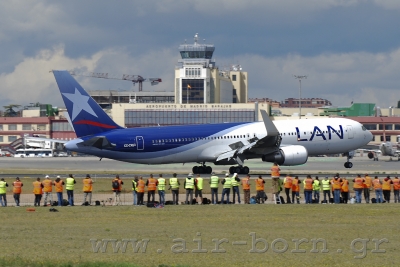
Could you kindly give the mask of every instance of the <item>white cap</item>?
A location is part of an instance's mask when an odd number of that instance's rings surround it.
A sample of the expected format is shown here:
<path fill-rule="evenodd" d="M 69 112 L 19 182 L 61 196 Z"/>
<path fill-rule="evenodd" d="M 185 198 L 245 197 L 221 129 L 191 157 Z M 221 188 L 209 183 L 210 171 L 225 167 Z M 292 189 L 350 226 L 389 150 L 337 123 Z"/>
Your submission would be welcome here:
<path fill-rule="evenodd" d="M 60 178 L 60 176 L 57 176 L 57 178 Z"/>
<path fill-rule="evenodd" d="M 49 178 L 48 174 L 47 176 L 46 174 L 45 178 Z"/>
<path fill-rule="evenodd" d="M 235 177 L 239 174 L 235 173 L 234 172 L 233 177 Z"/>
<path fill-rule="evenodd" d="M 229 175 L 229 173 L 226 173 L 225 176 L 228 177 Z"/>

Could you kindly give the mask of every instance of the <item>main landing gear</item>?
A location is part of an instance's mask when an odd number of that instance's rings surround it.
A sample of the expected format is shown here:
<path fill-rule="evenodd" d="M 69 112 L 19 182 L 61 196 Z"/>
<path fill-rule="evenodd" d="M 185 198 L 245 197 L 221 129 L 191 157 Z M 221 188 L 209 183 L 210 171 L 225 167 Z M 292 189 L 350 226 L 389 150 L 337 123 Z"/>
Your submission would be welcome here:
<path fill-rule="evenodd" d="M 195 166 L 192 168 L 192 172 L 195 174 L 211 174 L 212 172 L 212 168 L 209 166 L 203 165 L 201 166 Z"/>
<path fill-rule="evenodd" d="M 249 174 L 250 170 L 247 166 L 231 166 L 229 169 L 229 173 L 231 174 L 235 173 L 240 174 Z"/>

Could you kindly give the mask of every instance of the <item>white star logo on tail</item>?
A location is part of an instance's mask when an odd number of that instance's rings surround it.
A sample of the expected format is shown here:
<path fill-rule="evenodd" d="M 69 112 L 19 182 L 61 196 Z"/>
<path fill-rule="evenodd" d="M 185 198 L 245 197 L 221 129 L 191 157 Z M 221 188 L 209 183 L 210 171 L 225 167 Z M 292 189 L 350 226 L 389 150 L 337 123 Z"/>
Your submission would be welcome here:
<path fill-rule="evenodd" d="M 61 93 L 72 102 L 73 102 L 72 115 L 71 121 L 72 120 L 73 121 L 80 113 L 83 110 L 92 115 L 96 117 L 98 117 L 95 113 L 91 107 L 88 102 L 90 97 L 88 96 L 82 95 L 75 87 L 75 92 L 74 94 L 66 93 Z"/>

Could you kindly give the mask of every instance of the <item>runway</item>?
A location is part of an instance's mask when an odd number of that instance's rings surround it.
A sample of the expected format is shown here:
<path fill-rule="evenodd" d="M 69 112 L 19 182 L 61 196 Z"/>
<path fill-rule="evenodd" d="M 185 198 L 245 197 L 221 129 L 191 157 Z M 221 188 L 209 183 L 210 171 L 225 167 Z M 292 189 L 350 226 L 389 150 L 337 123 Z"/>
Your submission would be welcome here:
<path fill-rule="evenodd" d="M 95 157 L 76 157 L 54 158 L 14 158 L 0 157 L 0 175 L 5 176 L 9 174 L 15 176 L 19 174 L 53 174 L 84 173 L 97 174 L 104 177 L 111 176 L 117 173 L 122 174 L 132 174 L 143 175 L 152 173 L 157 174 L 161 173 L 166 174 L 178 173 L 181 178 L 191 172 L 192 168 L 195 164 L 178 164 L 148 165 L 128 163 L 107 159 L 100 160 Z M 395 175 L 399 172 L 400 166 L 400 162 L 396 161 L 390 161 L 388 157 L 381 157 L 378 161 L 374 161 L 365 157 L 352 158 L 353 168 L 349 169 L 345 169 L 343 165 L 347 158 L 342 157 L 310 157 L 306 164 L 295 166 L 281 166 L 281 174 L 301 175 L 310 174 L 319 175 L 331 175 L 335 173 L 356 175 L 368 173 L 371 175 L 377 174 Z M 272 163 L 263 162 L 260 160 L 249 160 L 244 163 L 251 169 L 251 174 L 258 175 L 266 175 L 269 171 Z M 227 172 L 230 166 L 222 166 L 210 165 L 217 174 L 223 174 Z"/>

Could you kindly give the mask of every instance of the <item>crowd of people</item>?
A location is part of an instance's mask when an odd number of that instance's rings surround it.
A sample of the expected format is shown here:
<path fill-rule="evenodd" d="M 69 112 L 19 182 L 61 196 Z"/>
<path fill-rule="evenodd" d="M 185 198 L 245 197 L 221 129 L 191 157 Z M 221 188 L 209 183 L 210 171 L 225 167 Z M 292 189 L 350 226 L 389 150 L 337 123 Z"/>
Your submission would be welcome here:
<path fill-rule="evenodd" d="M 320 180 L 318 176 L 313 179 L 309 174 L 302 182 L 298 176 L 293 177 L 288 175 L 282 180 L 279 167 L 276 163 L 271 167 L 272 194 L 274 203 L 280 204 L 285 203 L 295 203 L 300 204 L 300 190 L 303 186 L 304 204 L 321 203 L 332 203 L 336 204 L 352 202 L 361 204 L 363 195 L 366 203 L 390 203 L 392 187 L 394 194 L 394 202 L 399 204 L 400 179 L 396 176 L 392 179 L 388 176 L 382 180 L 375 176 L 373 180 L 367 173 L 362 178 L 360 174 L 352 180 L 355 197 L 350 196 L 350 185 L 348 180 L 337 173 L 333 178 L 326 177 Z M 198 174 L 189 173 L 182 184 L 185 191 L 185 204 L 230 204 L 241 203 L 240 187 L 242 187 L 245 204 L 265 203 L 267 196 L 265 189 L 265 181 L 261 175 L 254 180 L 255 188 L 255 196 L 251 197 L 251 184 L 250 175 L 245 175 L 241 179 L 237 173 L 231 175 L 227 172 L 222 180 L 213 172 L 208 180 L 211 193 L 211 200 L 203 198 L 204 179 Z M 142 176 L 135 176 L 132 181 L 133 205 L 144 205 L 144 195 L 147 190 L 147 204 L 153 205 L 156 201 L 155 197 L 156 191 L 159 197 L 158 204 L 163 205 L 168 204 L 179 205 L 179 192 L 181 185 L 176 172 L 167 181 L 161 173 L 157 179 L 152 175 L 145 181 Z M 53 182 L 47 174 L 42 182 L 39 177 L 33 183 L 34 206 L 40 206 L 43 197 L 43 206 L 53 205 L 64 206 L 74 206 L 74 189 L 76 181 L 71 173 L 64 181 L 58 176 Z M 83 205 L 92 205 L 93 181 L 88 173 L 83 180 Z M 121 196 L 123 182 L 117 174 L 110 184 L 114 196 L 112 205 L 122 205 Z M 17 177 L 13 183 L 13 195 L 16 207 L 20 207 L 20 197 L 23 185 L 22 181 Z M 0 184 L 0 203 L 3 207 L 7 206 L 6 188 L 10 185 L 1 177 Z M 172 195 L 172 201 L 166 202 L 165 197 L 166 190 L 170 190 Z M 67 200 L 63 199 L 64 186 L 67 194 Z M 220 201 L 218 191 L 221 183 L 222 189 Z M 58 199 L 53 201 L 53 187 Z M 286 196 L 286 200 L 280 195 L 283 190 Z M 371 191 L 375 191 L 375 198 L 371 197 Z"/>

